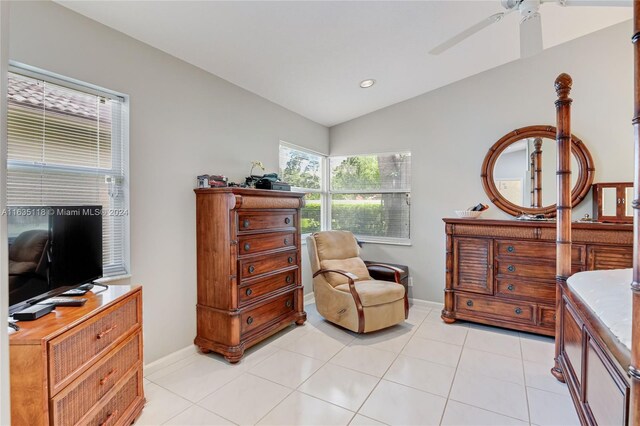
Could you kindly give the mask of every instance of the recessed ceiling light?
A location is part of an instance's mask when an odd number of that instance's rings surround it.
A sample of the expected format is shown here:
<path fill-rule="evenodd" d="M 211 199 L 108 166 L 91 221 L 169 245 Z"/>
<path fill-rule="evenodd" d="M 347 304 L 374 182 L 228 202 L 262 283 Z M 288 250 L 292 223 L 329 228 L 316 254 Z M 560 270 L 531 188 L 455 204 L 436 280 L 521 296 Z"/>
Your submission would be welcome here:
<path fill-rule="evenodd" d="M 363 88 L 369 88 L 373 86 L 376 82 L 374 79 L 367 79 L 360 82 L 360 87 Z"/>

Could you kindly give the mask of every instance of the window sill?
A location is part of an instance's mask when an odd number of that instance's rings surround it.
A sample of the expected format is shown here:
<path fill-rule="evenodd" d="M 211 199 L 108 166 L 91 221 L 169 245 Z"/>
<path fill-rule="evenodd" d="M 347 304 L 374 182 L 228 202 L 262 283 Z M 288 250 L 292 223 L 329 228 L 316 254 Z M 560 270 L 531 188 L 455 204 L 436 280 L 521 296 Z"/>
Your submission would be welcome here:
<path fill-rule="evenodd" d="M 398 246 L 412 246 L 412 243 L 410 239 L 379 239 L 369 238 L 358 236 L 356 236 L 360 242 L 367 244 L 393 245 Z"/>

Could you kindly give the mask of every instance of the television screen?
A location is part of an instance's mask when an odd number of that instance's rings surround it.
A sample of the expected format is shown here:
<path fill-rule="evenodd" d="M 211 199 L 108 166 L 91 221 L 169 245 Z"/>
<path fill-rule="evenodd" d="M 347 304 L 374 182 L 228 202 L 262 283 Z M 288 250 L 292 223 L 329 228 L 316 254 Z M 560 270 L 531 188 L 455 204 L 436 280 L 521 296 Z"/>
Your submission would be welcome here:
<path fill-rule="evenodd" d="M 102 206 L 47 206 L 45 207 L 8 207 L 9 265 L 9 309 L 10 313 L 24 308 L 28 305 L 63 292 L 69 289 L 102 277 Z"/>

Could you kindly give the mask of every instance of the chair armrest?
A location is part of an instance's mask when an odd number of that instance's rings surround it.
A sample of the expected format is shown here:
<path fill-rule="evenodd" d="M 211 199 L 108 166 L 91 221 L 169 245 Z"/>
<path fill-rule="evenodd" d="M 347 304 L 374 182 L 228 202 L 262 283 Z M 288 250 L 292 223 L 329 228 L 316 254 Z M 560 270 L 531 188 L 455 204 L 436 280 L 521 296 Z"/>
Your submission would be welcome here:
<path fill-rule="evenodd" d="M 358 332 L 363 334 L 364 330 L 364 312 L 361 300 L 356 290 L 355 285 L 355 280 L 358 279 L 358 275 L 341 270 L 325 269 L 321 269 L 313 274 L 313 278 L 321 274 L 330 273 L 334 273 L 345 276 L 348 280 L 349 290 L 353 298 L 355 303 L 358 316 Z"/>
<path fill-rule="evenodd" d="M 370 263 L 366 265 L 368 270 L 371 267 L 375 267 L 388 269 L 394 272 L 394 278 L 396 283 L 401 284 L 401 273 L 404 272 L 404 271 L 396 267 L 384 264 L 378 263 Z"/>

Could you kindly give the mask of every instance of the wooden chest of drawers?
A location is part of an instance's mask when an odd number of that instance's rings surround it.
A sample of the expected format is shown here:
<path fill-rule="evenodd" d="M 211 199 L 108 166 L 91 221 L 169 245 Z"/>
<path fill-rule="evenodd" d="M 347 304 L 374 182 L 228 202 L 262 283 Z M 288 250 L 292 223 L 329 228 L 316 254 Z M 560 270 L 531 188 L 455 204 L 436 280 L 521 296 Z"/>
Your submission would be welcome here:
<path fill-rule="evenodd" d="M 89 299 L 83 307 L 59 307 L 52 313 L 32 322 L 20 322 L 21 330 L 10 336 L 11 391 L 12 425 L 64 425 L 87 424 L 104 425 L 129 424 L 139 415 L 144 403 L 142 368 L 142 298 L 141 287 L 111 286 L 108 290 L 97 295 L 89 292 L 85 297 Z"/>
<path fill-rule="evenodd" d="M 446 264 L 445 307 L 441 316 L 446 323 L 460 319 L 554 336 L 555 331 L 556 275 L 555 222 L 526 222 L 499 220 L 444 219 L 446 226 Z M 632 263 L 632 226 L 594 223 L 575 223 L 572 227 L 572 272 L 599 269 L 630 268 Z"/>
<path fill-rule="evenodd" d="M 279 191 L 233 188 L 196 189 L 197 265 L 198 270 L 197 331 L 195 343 L 204 352 L 214 351 L 222 354 L 229 362 L 237 362 L 242 358 L 244 350 L 294 322 L 300 326 L 306 319 L 304 308 L 300 264 L 300 237 L 299 210 L 303 205 L 303 193 Z"/>

